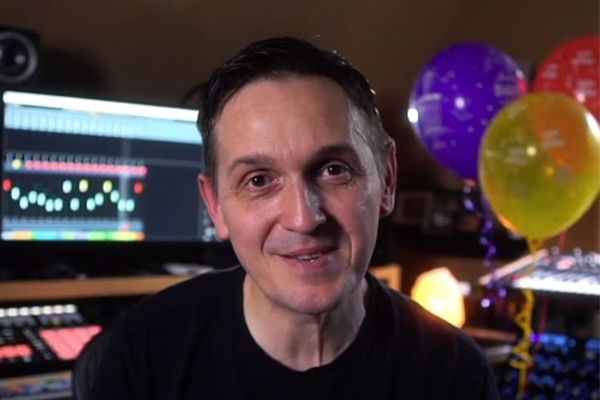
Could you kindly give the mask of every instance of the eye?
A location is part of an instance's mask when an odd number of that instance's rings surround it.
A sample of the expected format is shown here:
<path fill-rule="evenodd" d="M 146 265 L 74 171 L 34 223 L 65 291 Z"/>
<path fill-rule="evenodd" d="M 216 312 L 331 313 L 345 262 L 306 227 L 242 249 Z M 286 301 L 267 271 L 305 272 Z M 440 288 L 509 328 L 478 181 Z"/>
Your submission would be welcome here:
<path fill-rule="evenodd" d="M 274 178 L 268 174 L 260 171 L 250 174 L 243 180 L 242 184 L 242 188 L 251 192 L 261 192 L 268 189 L 274 182 Z"/>
<path fill-rule="evenodd" d="M 344 166 L 340 164 L 330 164 L 325 167 L 324 172 L 327 175 L 332 176 L 336 176 L 345 173 L 349 172 L 347 167 Z"/>
<path fill-rule="evenodd" d="M 266 186 L 269 182 L 268 176 L 264 175 L 254 175 L 249 179 L 248 184 L 248 185 L 252 187 L 259 188 Z"/>
<path fill-rule="evenodd" d="M 320 173 L 320 178 L 330 182 L 339 183 L 347 183 L 351 181 L 353 176 L 351 168 L 347 164 L 338 162 L 327 163 L 321 170 Z"/>

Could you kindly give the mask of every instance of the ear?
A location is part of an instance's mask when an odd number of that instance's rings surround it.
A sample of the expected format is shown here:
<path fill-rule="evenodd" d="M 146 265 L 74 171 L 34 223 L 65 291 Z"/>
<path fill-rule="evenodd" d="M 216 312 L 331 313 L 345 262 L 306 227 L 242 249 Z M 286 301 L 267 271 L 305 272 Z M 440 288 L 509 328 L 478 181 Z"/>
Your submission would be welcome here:
<path fill-rule="evenodd" d="M 383 184 L 384 184 L 380 208 L 380 217 L 382 217 L 390 215 L 394 208 L 395 203 L 396 185 L 397 162 L 395 142 L 393 140 L 389 147 L 388 151 L 385 175 Z"/>
<path fill-rule="evenodd" d="M 211 179 L 204 174 L 200 174 L 198 177 L 199 190 L 216 229 L 216 233 L 221 240 L 225 240 L 229 239 L 229 231 L 223 217 L 216 189 Z"/>

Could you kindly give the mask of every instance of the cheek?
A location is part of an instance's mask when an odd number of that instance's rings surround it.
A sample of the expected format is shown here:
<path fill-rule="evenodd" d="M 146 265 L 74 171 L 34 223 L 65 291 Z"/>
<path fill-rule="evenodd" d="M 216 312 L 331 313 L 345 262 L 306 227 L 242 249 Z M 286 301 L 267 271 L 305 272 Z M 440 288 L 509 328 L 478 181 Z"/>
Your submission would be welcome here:
<path fill-rule="evenodd" d="M 230 236 L 233 242 L 256 243 L 262 245 L 270 229 L 270 219 L 268 214 L 263 207 L 259 207 L 234 201 L 230 201 L 223 208 L 223 216 L 226 224 L 229 228 Z"/>
<path fill-rule="evenodd" d="M 374 217 L 377 218 L 379 213 L 379 207 L 381 199 L 381 191 L 377 182 L 373 179 L 369 179 L 365 184 L 365 186 L 354 193 L 354 207 L 362 217 L 361 222 L 365 224 L 371 223 Z"/>
<path fill-rule="evenodd" d="M 375 241 L 379 220 L 379 205 L 380 203 L 377 190 L 365 190 L 355 195 L 355 200 L 351 206 L 346 209 L 347 217 L 350 222 L 349 233 L 356 238 L 359 237 L 361 242 L 367 245 Z"/>
<path fill-rule="evenodd" d="M 351 242 L 352 251 L 362 251 L 363 247 L 372 241 L 370 238 L 377 230 L 378 218 L 378 208 L 375 196 L 364 187 L 367 185 L 357 186 L 350 188 L 346 188 L 344 192 L 339 192 L 334 196 L 329 196 L 325 202 L 325 207 L 331 219 L 339 228 L 341 233 Z"/>

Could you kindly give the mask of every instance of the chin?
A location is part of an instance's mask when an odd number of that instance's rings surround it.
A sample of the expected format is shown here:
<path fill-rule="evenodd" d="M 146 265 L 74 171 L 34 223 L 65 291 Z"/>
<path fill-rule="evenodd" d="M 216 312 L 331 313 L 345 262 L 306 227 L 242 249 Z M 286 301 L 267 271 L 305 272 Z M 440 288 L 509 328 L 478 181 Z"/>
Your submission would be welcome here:
<path fill-rule="evenodd" d="M 297 313 L 314 315 L 328 312 L 336 308 L 342 301 L 346 293 L 342 290 L 336 287 L 332 288 L 321 288 L 306 288 L 308 289 L 296 288 L 292 289 L 290 293 L 285 294 L 286 298 L 282 299 L 281 303 L 287 308 Z"/>

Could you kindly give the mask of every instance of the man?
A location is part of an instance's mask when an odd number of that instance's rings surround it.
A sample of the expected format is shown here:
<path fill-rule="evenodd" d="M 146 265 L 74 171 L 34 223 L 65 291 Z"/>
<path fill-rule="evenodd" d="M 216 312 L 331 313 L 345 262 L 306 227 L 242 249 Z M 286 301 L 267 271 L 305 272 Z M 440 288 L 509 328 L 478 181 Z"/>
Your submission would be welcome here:
<path fill-rule="evenodd" d="M 461 332 L 434 317 L 403 296 L 388 289 L 366 272 L 375 244 L 379 219 L 393 211 L 396 177 L 395 144 L 381 126 L 372 91 L 366 79 L 340 57 L 294 38 L 276 38 L 254 43 L 215 71 L 206 84 L 199 122 L 205 145 L 206 172 L 199 178 L 200 189 L 221 239 L 230 239 L 242 267 L 204 275 L 171 288 L 140 303 L 112 329 L 93 389 L 95 399 L 496 399 L 490 371 L 475 344 Z"/>

